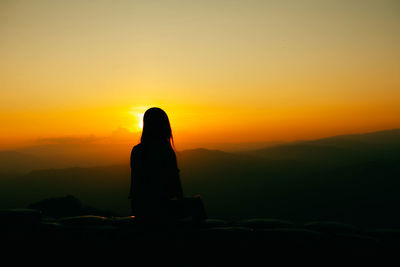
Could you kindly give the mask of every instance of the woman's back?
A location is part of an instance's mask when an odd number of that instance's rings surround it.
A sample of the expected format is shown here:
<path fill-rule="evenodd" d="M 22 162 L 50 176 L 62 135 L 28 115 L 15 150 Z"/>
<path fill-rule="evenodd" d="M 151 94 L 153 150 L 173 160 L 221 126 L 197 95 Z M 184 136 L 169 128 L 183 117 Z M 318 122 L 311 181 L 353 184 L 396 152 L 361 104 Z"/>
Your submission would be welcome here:
<path fill-rule="evenodd" d="M 132 214 L 138 216 L 161 216 L 165 215 L 168 200 L 175 197 L 182 198 L 182 191 L 175 153 L 170 144 L 164 141 L 163 140 L 141 143 L 133 147 L 131 154 L 131 187 L 130 194 L 132 202 Z"/>
<path fill-rule="evenodd" d="M 149 109 L 144 113 L 143 120 L 143 128 L 140 144 L 133 147 L 130 160 L 131 166 L 131 185 L 129 198 L 131 199 L 132 215 L 136 216 L 146 223 L 160 222 L 164 219 L 173 220 L 185 217 L 189 213 L 192 218 L 202 219 L 206 218 L 204 207 L 200 198 L 183 198 L 183 194 L 177 164 L 176 156 L 173 147 L 174 142 L 171 128 L 167 114 L 160 108 L 154 107 Z M 173 197 L 177 199 L 172 201 Z"/>

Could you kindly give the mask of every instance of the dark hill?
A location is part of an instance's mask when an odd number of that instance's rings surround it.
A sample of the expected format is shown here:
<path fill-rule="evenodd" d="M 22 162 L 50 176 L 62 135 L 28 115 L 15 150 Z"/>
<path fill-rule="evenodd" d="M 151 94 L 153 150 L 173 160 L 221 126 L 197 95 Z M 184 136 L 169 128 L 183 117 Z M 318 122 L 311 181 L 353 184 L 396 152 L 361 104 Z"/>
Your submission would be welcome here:
<path fill-rule="evenodd" d="M 34 171 L 20 177 L 1 182 L 0 190 L 1 208 L 9 208 L 24 207 L 29 204 L 48 198 L 69 195 L 74 195 L 88 205 L 105 210 L 111 210 L 118 213 L 127 211 L 129 207 L 127 201 L 128 193 L 127 189 L 129 185 L 130 173 L 129 166 L 125 165 L 120 165 L 116 166 L 109 166 L 86 168 L 53 169 Z"/>
<path fill-rule="evenodd" d="M 400 160 L 400 129 L 389 130 L 364 134 L 345 135 L 309 141 L 300 141 L 290 144 L 285 144 L 267 148 L 244 152 L 243 155 L 250 155 L 264 158 L 265 159 L 278 159 L 285 160 L 289 159 L 321 165 L 327 167 L 337 167 L 366 161 L 385 160 Z"/>
<path fill-rule="evenodd" d="M 400 227 L 400 217 L 396 211 L 400 203 L 400 167 L 399 130 L 361 135 L 341 136 L 312 141 L 297 142 L 244 153 L 230 153 L 216 150 L 196 149 L 176 152 L 183 186 L 186 196 L 200 194 L 203 198 L 208 215 L 213 218 L 235 219 L 263 217 L 284 219 L 299 222 L 318 220 L 330 220 L 368 227 Z M 122 215 L 129 215 L 129 202 L 127 198 L 130 179 L 129 164 L 111 166 L 82 168 L 50 169 L 32 172 L 14 179 L 0 181 L 0 208 L 19 208 L 46 198 L 68 195 L 74 195 L 88 205 L 103 210 L 109 210 Z"/>
<path fill-rule="evenodd" d="M 44 168 L 49 165 L 45 164 L 45 161 L 40 158 L 40 157 L 25 153 L 14 151 L 0 151 L 0 173 L 3 173 L 4 175 L 9 174 L 13 175 L 18 174 L 22 174 L 33 169 L 38 168 Z"/>

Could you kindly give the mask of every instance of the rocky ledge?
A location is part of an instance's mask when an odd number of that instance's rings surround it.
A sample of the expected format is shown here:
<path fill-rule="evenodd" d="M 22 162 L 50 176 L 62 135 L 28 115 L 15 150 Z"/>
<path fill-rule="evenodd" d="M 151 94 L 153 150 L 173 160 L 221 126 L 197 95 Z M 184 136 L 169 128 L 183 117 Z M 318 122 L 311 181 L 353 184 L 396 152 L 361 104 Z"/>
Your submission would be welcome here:
<path fill-rule="evenodd" d="M 302 248 L 306 247 L 367 250 L 374 250 L 384 248 L 395 248 L 400 245 L 400 229 L 370 229 L 366 230 L 355 226 L 338 222 L 329 222 L 323 221 L 311 222 L 299 225 L 293 222 L 283 220 L 263 218 L 229 221 L 217 219 L 194 220 L 188 217 L 178 221 L 149 222 L 145 223 L 139 221 L 134 216 L 120 217 L 108 217 L 89 215 L 55 218 L 43 216 L 40 210 L 31 209 L 0 210 L 0 230 L 3 240 L 14 241 L 42 241 L 53 242 L 57 241 L 94 242 L 100 244 L 107 244 L 126 241 L 132 243 L 140 243 L 167 240 L 178 245 L 187 244 L 199 244 L 206 243 L 210 246 L 232 246 L 244 249 L 254 246 L 268 248 L 288 248 L 293 247 Z"/>

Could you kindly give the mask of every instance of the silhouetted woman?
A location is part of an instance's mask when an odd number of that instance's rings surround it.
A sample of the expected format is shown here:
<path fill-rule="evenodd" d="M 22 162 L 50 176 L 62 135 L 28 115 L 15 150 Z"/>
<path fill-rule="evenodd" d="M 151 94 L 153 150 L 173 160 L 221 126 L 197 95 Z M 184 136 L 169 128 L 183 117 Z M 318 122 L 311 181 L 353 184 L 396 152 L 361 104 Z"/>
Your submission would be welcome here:
<path fill-rule="evenodd" d="M 183 199 L 183 194 L 177 164 L 176 155 L 173 148 L 173 138 L 170 123 L 167 115 L 161 108 L 153 107 L 146 111 L 143 118 L 143 129 L 140 143 L 133 147 L 130 160 L 131 170 L 131 184 L 129 197 L 131 201 L 132 214 L 140 218 L 155 220 L 161 219 L 167 216 L 169 201 L 174 198 Z"/>

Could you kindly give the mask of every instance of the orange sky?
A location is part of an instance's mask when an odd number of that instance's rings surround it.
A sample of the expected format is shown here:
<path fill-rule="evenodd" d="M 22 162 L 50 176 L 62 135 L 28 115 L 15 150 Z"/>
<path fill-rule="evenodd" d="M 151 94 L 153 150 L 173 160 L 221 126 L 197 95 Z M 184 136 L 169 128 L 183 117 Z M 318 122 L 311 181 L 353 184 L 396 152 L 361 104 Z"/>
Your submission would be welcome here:
<path fill-rule="evenodd" d="M 37 144 L 45 140 L 69 137 L 85 140 L 89 137 L 95 137 L 93 142 L 138 142 L 140 115 L 149 107 L 158 106 L 164 109 L 170 117 L 177 148 L 184 148 L 221 142 L 255 142 L 262 141 L 308 139 L 347 133 L 357 133 L 400 127 L 400 4 L 396 1 L 227 1 L 62 1 L 1 1 L 0 6 L 0 119 L 2 124 L 0 135 L 0 149 L 9 149 L 17 146 Z"/>

